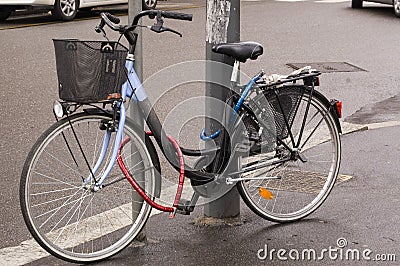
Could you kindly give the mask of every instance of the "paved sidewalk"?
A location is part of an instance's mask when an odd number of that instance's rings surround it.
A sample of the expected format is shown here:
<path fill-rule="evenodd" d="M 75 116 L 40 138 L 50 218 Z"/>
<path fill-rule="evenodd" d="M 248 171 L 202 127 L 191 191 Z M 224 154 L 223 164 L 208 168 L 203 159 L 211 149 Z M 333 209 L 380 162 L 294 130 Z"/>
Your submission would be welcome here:
<path fill-rule="evenodd" d="M 335 187 L 325 203 L 313 214 L 304 220 L 290 224 L 275 224 L 264 220 L 255 215 L 242 203 L 240 218 L 215 223 L 211 220 L 204 220 L 202 209 L 198 209 L 190 216 L 178 216 L 174 219 L 169 219 L 167 214 L 162 214 L 151 217 L 147 225 L 147 233 L 148 239 L 146 243 L 135 243 L 116 256 L 97 265 L 260 265 L 264 264 L 277 265 L 283 264 L 312 265 L 323 262 L 324 265 L 364 265 L 367 259 L 375 260 L 379 258 L 394 259 L 400 259 L 399 232 L 395 229 L 400 227 L 399 197 L 398 193 L 400 185 L 399 173 L 400 167 L 397 155 L 400 149 L 400 140 L 395 137 L 400 135 L 400 126 L 395 126 L 356 132 L 342 136 L 343 159 L 340 173 L 350 175 L 354 178 Z M 54 257 L 48 257 L 34 262 L 28 265 L 68 265 Z M 386 262 L 396 266 L 399 262 Z M 378 163 L 370 158 L 380 158 Z M 338 245 L 345 246 L 338 250 Z M 281 260 L 277 252 L 281 249 L 280 253 Z"/>

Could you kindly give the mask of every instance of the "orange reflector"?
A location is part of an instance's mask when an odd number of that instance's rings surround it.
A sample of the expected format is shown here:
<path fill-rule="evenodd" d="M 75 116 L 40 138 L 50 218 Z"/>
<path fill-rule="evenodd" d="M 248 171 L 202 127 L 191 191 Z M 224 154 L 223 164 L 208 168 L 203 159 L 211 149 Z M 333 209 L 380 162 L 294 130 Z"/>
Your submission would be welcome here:
<path fill-rule="evenodd" d="M 342 102 L 340 101 L 336 101 L 335 103 L 337 111 L 339 118 L 342 118 Z"/>
<path fill-rule="evenodd" d="M 264 198 L 268 200 L 270 200 L 274 198 L 274 196 L 272 192 L 265 188 L 260 187 L 259 190 L 259 194 Z"/>
<path fill-rule="evenodd" d="M 120 93 L 112 93 L 108 95 L 107 100 L 120 99 L 122 97 Z"/>

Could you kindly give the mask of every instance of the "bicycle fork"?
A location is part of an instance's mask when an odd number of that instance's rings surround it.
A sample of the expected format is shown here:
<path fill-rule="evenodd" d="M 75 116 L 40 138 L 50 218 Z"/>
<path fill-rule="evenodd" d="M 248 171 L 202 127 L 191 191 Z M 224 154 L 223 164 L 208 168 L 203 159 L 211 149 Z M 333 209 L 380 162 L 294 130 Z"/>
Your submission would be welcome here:
<path fill-rule="evenodd" d="M 103 139 L 101 151 L 99 156 L 95 165 L 91 170 L 90 175 L 83 181 L 83 185 L 85 188 L 89 188 L 95 191 L 99 190 L 102 186 L 105 180 L 111 171 L 117 159 L 119 149 L 121 145 L 123 133 L 125 122 L 125 115 L 126 111 L 125 107 L 122 103 L 119 108 L 120 112 L 120 116 L 118 124 L 115 137 L 114 146 L 107 166 L 104 171 L 99 180 L 96 180 L 95 176 L 98 171 L 103 163 L 105 159 L 108 149 L 110 145 L 111 134 L 115 131 L 113 124 L 115 120 L 111 121 L 111 124 L 105 124 L 105 133 Z"/>
<path fill-rule="evenodd" d="M 91 175 L 84 180 L 83 185 L 85 187 L 89 187 L 96 191 L 100 189 L 113 167 L 117 160 L 118 153 L 121 147 L 122 140 L 126 117 L 126 108 L 123 103 L 127 97 L 130 98 L 135 94 L 138 99 L 147 97 L 143 89 L 137 90 L 138 93 L 135 92 L 137 88 L 141 88 L 142 86 L 138 77 L 134 70 L 134 58 L 132 54 L 128 54 L 125 66 L 127 70 L 127 81 L 123 85 L 121 89 L 121 97 L 122 101 L 115 101 L 113 104 L 114 115 L 112 123 L 115 123 L 116 112 L 119 108 L 119 119 L 112 154 L 105 170 L 97 182 L 94 176 L 104 161 L 106 153 L 110 143 L 111 134 L 114 130 L 115 124 L 108 128 L 106 125 L 106 132 L 104 137 L 100 155 L 95 165 L 91 171 Z"/>

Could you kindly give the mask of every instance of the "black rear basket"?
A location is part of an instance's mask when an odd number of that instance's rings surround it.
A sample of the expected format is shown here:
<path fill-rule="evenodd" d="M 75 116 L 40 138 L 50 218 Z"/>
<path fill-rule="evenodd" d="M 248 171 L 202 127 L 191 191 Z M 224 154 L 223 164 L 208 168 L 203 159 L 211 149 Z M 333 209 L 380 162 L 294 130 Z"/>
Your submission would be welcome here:
<path fill-rule="evenodd" d="M 120 93 L 122 84 L 127 80 L 125 64 L 125 60 L 127 55 L 127 48 L 117 42 L 101 41 L 82 41 L 74 39 L 53 39 L 55 51 L 59 91 L 59 96 L 63 101 L 82 103 L 92 103 L 107 100 L 108 95 L 112 93 Z"/>
<path fill-rule="evenodd" d="M 278 95 L 275 95 L 271 90 L 268 94 L 267 99 L 271 107 L 270 111 L 271 110 L 273 114 L 276 130 L 276 136 L 282 140 L 289 136 L 289 131 L 287 125 L 291 128 L 295 118 L 302 98 L 304 94 L 304 87 L 300 86 L 292 86 L 290 91 L 286 90 L 284 86 L 276 91 Z"/>
<path fill-rule="evenodd" d="M 261 123 L 266 130 L 263 131 L 267 134 L 263 136 L 264 140 L 262 141 L 268 140 L 275 136 L 281 140 L 286 139 L 289 135 L 288 127 L 291 128 L 295 118 L 302 98 L 304 94 L 304 86 L 290 86 L 290 90 L 285 87 L 267 90 L 257 95 L 253 100 L 249 102 L 249 106 L 258 121 L 264 123 Z M 250 130 L 249 135 L 258 135 L 253 133 L 259 132 L 259 126 L 254 125 Z"/>

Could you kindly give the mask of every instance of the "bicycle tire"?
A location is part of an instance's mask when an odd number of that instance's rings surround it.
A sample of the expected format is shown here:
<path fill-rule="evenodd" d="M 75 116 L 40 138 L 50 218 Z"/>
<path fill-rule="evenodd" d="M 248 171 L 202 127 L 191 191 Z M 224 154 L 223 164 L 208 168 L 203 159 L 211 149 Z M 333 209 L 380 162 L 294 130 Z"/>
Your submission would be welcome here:
<path fill-rule="evenodd" d="M 275 89 L 276 95 L 273 90 L 268 90 L 263 93 L 274 116 L 276 138 L 281 138 L 292 149 L 300 135 L 302 146 L 300 153 L 304 157 L 272 165 L 253 171 L 242 177 L 276 177 L 280 179 L 272 179 L 241 181 L 237 183 L 238 190 L 243 200 L 250 209 L 263 218 L 273 222 L 284 223 L 299 220 L 309 215 L 322 205 L 331 191 L 337 178 L 340 165 L 341 154 L 340 131 L 333 113 L 329 111 L 330 107 L 328 100 L 314 89 L 312 94 L 310 87 L 301 85 L 288 85 Z M 288 151 L 277 140 L 273 151 L 267 146 L 266 152 L 244 158 L 247 162 L 251 160 L 257 164 L 262 160 L 272 162 L 288 156 Z M 298 100 L 298 105 L 294 104 L 291 113 L 292 118 L 287 121 L 294 136 L 295 142 L 292 142 L 289 131 L 282 121 L 282 109 L 290 110 L 290 108 L 279 108 L 277 97 Z M 311 95 L 311 102 L 302 136 L 299 133 L 302 127 L 302 118 L 306 116 L 307 102 Z"/>
<path fill-rule="evenodd" d="M 70 121 L 65 118 L 54 124 L 40 136 L 28 155 L 22 172 L 20 184 L 20 200 L 22 213 L 28 229 L 36 241 L 49 253 L 63 260 L 76 263 L 87 263 L 100 261 L 108 258 L 118 253 L 131 243 L 141 231 L 150 215 L 151 207 L 141 199 L 137 193 L 123 177 L 116 163 L 106 181 L 104 187 L 96 192 L 82 187 L 82 178 L 90 177 L 90 172 L 80 153 L 69 122 L 71 122 L 81 145 L 93 168 L 101 148 L 104 131 L 100 125 L 107 121 L 111 120 L 111 116 L 104 113 L 100 114 L 90 114 L 84 112 L 70 116 Z M 128 169 L 137 176 L 139 172 L 143 170 L 141 185 L 152 198 L 156 192 L 155 172 L 159 165 L 153 165 L 152 159 L 157 158 L 154 147 L 146 135 L 128 120 L 124 129 L 124 136 L 129 136 L 130 140 L 123 150 L 121 155 Z M 67 148 L 67 142 L 74 155 Z"/>

